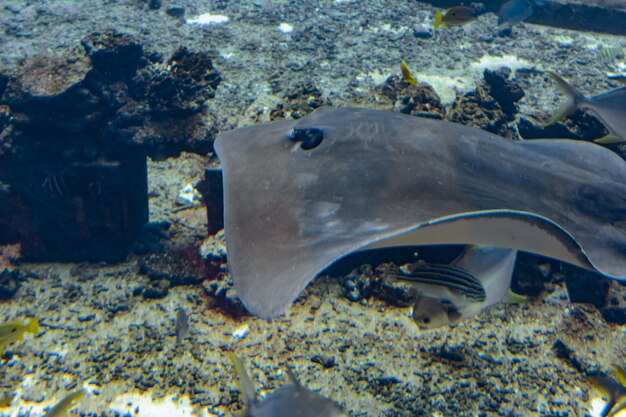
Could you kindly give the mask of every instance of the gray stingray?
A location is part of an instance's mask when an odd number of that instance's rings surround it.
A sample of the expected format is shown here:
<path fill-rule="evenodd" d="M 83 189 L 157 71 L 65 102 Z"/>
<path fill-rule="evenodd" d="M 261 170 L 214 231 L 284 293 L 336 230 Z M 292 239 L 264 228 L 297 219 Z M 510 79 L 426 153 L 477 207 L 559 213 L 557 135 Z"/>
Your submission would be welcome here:
<path fill-rule="evenodd" d="M 413 117 L 388 111 L 331 107 L 319 109 L 304 118 L 242 128 L 220 134 L 214 145 L 223 166 L 224 190 L 224 216 L 229 265 L 239 297 L 250 312 L 265 318 L 279 317 L 318 273 L 343 256 L 362 249 L 423 244 L 478 244 L 522 250 L 562 260 L 616 279 L 626 280 L 626 164 L 617 154 L 592 143 L 568 140 L 539 140 L 511 142 L 482 130 L 443 121 Z"/>

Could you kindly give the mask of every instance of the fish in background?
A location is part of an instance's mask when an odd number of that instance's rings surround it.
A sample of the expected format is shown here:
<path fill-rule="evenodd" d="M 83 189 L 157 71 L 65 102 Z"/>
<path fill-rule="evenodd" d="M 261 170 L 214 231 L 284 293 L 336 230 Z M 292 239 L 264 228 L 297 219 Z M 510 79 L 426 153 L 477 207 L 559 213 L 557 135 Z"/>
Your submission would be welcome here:
<path fill-rule="evenodd" d="M 535 13 L 537 7 L 541 7 L 547 3 L 543 0 L 510 0 L 502 5 L 498 14 L 498 29 L 500 33 L 510 32 L 512 26 L 527 19 Z"/>
<path fill-rule="evenodd" d="M 69 394 L 61 400 L 42 417 L 65 417 L 70 409 L 73 407 L 75 402 L 82 398 L 86 394 L 84 390 L 78 390 Z"/>
<path fill-rule="evenodd" d="M 474 10 L 466 6 L 460 5 L 451 8 L 442 13 L 438 8 L 435 12 L 434 21 L 434 28 L 436 29 L 443 25 L 444 27 L 455 26 L 460 26 L 476 20 L 476 16 Z"/>
<path fill-rule="evenodd" d="M 238 376 L 239 388 L 243 396 L 246 409 L 241 417 L 347 417 L 347 415 L 332 401 L 313 391 L 307 389 L 298 382 L 291 372 L 287 372 L 291 383 L 277 389 L 263 399 L 259 399 L 256 395 L 254 387 L 242 361 L 233 353 L 229 351 L 228 356 Z"/>
<path fill-rule="evenodd" d="M 624 59 L 625 57 L 624 49 L 621 47 L 603 47 L 598 50 L 599 62 L 606 64 L 620 59 Z"/>
<path fill-rule="evenodd" d="M 417 292 L 412 317 L 421 330 L 428 330 L 453 325 L 465 318 L 471 317 L 488 307 L 502 301 L 517 302 L 525 298 L 512 293 L 510 289 L 517 251 L 512 249 L 487 246 L 468 245 L 458 258 L 449 265 L 417 264 L 406 271 L 401 271 L 391 274 L 392 278 L 409 283 Z"/>
<path fill-rule="evenodd" d="M 579 109 L 590 109 L 600 120 L 610 133 L 605 136 L 594 140 L 594 142 L 605 144 L 622 142 L 626 141 L 626 87 L 620 87 L 616 89 L 590 97 L 585 97 L 569 83 L 555 73 L 549 73 L 550 77 L 556 82 L 558 87 L 567 96 L 568 100 L 552 117 L 543 124 L 545 126 L 555 123 Z"/>
<path fill-rule="evenodd" d="M 176 318 L 175 325 L 176 344 L 178 345 L 183 343 L 189 332 L 189 328 L 188 317 L 185 311 L 182 307 L 179 307 Z"/>
<path fill-rule="evenodd" d="M 7 344 L 23 340 L 24 333 L 31 333 L 35 334 L 39 332 L 39 317 L 35 317 L 26 324 L 18 320 L 0 324 L 0 352 L 2 354 Z"/>

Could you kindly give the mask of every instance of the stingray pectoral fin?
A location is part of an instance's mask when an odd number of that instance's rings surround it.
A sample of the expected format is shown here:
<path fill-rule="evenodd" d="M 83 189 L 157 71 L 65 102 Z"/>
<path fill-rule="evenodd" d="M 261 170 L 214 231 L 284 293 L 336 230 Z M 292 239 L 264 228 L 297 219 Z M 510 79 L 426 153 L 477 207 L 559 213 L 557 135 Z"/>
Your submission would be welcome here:
<path fill-rule="evenodd" d="M 522 250 L 561 260 L 584 268 L 601 272 L 591 263 L 578 242 L 564 229 L 556 223 L 542 216 L 527 212 L 508 210 L 488 210 L 464 213 L 439 218 L 387 238 L 375 241 L 363 249 L 370 249 L 387 247 L 444 244 L 468 244 L 492 246 Z"/>

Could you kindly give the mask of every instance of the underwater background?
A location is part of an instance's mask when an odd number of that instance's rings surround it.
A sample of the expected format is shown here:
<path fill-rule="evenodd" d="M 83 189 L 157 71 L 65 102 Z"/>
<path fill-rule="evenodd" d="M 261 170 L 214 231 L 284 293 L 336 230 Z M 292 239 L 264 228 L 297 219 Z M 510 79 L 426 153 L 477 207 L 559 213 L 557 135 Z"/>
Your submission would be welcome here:
<path fill-rule="evenodd" d="M 477 127 L 512 141 L 560 137 L 590 142 L 611 132 L 599 117 L 579 109 L 561 122 L 545 125 L 567 99 L 549 73 L 559 74 L 587 98 L 622 88 L 626 72 L 626 2 L 618 0 L 526 0 L 477 2 L 345 0 L 302 1 L 162 0 L 4 0 L 0 6 L 0 317 L 0 416 L 196 416 L 265 415 L 258 411 L 275 390 L 298 381 L 300 388 L 317 392 L 351 416 L 554 416 L 619 415 L 626 395 L 625 346 L 626 290 L 620 282 L 552 259 L 520 252 L 510 290 L 523 297 L 515 302 L 497 304 L 453 325 L 425 331 L 413 321 L 412 289 L 388 278 L 388 270 L 419 260 L 447 265 L 462 252 L 459 246 L 429 246 L 354 255 L 339 261 L 312 281 L 282 316 L 268 320 L 253 316 L 240 301 L 228 267 L 223 215 L 221 166 L 213 145 L 218 133 L 264 122 L 299 119 L 326 105 L 388 110 Z M 251 379 L 256 399 L 251 399 L 236 365 L 238 356 Z M 315 399 L 303 415 L 334 416 Z M 289 397 L 268 415 L 295 415 Z M 625 114 L 624 93 L 602 110 Z M 624 159 L 626 146 L 617 141 L 602 145 Z M 626 202 L 614 210 L 622 217 Z"/>

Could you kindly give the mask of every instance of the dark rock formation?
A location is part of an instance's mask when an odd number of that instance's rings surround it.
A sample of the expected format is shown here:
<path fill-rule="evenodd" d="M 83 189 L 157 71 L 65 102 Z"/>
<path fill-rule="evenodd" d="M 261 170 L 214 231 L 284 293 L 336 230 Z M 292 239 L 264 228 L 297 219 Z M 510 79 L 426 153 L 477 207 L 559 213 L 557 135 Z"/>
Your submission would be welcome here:
<path fill-rule="evenodd" d="M 626 308 L 622 307 L 607 307 L 602 310 L 602 315 L 605 320 L 610 323 L 614 323 L 620 325 L 626 325 Z"/>
<path fill-rule="evenodd" d="M 148 209 L 147 196 L 146 157 L 159 158 L 176 155 L 184 150 L 203 154 L 210 150 L 217 131 L 205 102 L 214 96 L 221 79 L 207 53 L 196 53 L 180 47 L 165 63 L 158 55 L 145 52 L 143 46 L 131 37 L 114 31 L 104 31 L 90 35 L 77 47 L 62 56 L 36 56 L 25 59 L 14 72 L 0 74 L 0 228 L 0 243 L 21 242 L 26 259 L 63 261 L 80 260 L 99 260 L 116 261 L 124 258 L 147 219 Z"/>
<path fill-rule="evenodd" d="M 24 278 L 23 273 L 16 269 L 11 271 L 8 269 L 4 269 L 0 274 L 0 300 L 7 300 L 14 296 L 19 288 L 21 282 Z"/>
<path fill-rule="evenodd" d="M 374 93 L 377 97 L 379 102 L 386 104 L 390 104 L 392 108 L 397 109 L 402 113 L 431 118 L 443 119 L 445 114 L 445 110 L 438 95 L 430 85 L 424 83 L 410 84 L 397 75 L 393 75 L 387 79 L 384 83 L 376 87 Z"/>
<path fill-rule="evenodd" d="M 563 269 L 566 285 L 571 303 L 588 303 L 592 304 L 597 308 L 601 308 L 605 306 L 608 298 L 609 282 L 601 277 L 599 274 L 566 264 L 563 264 Z"/>
<path fill-rule="evenodd" d="M 506 68 L 502 68 L 496 71 L 485 70 L 484 74 L 485 80 L 479 84 L 475 89 L 457 98 L 450 111 L 447 118 L 453 122 L 478 127 L 484 130 L 509 138 L 513 138 L 517 135 L 508 127 L 508 123 L 514 121 L 518 110 L 516 104 L 524 95 L 522 90 L 514 81 L 509 80 L 510 70 Z"/>
<path fill-rule="evenodd" d="M 305 85 L 297 85 L 286 91 L 284 102 L 271 111 L 270 116 L 270 120 L 280 120 L 288 118 L 294 119 L 298 119 L 307 115 L 322 105 L 331 105 L 322 99 L 322 92 L 317 86 L 310 84 Z"/>

